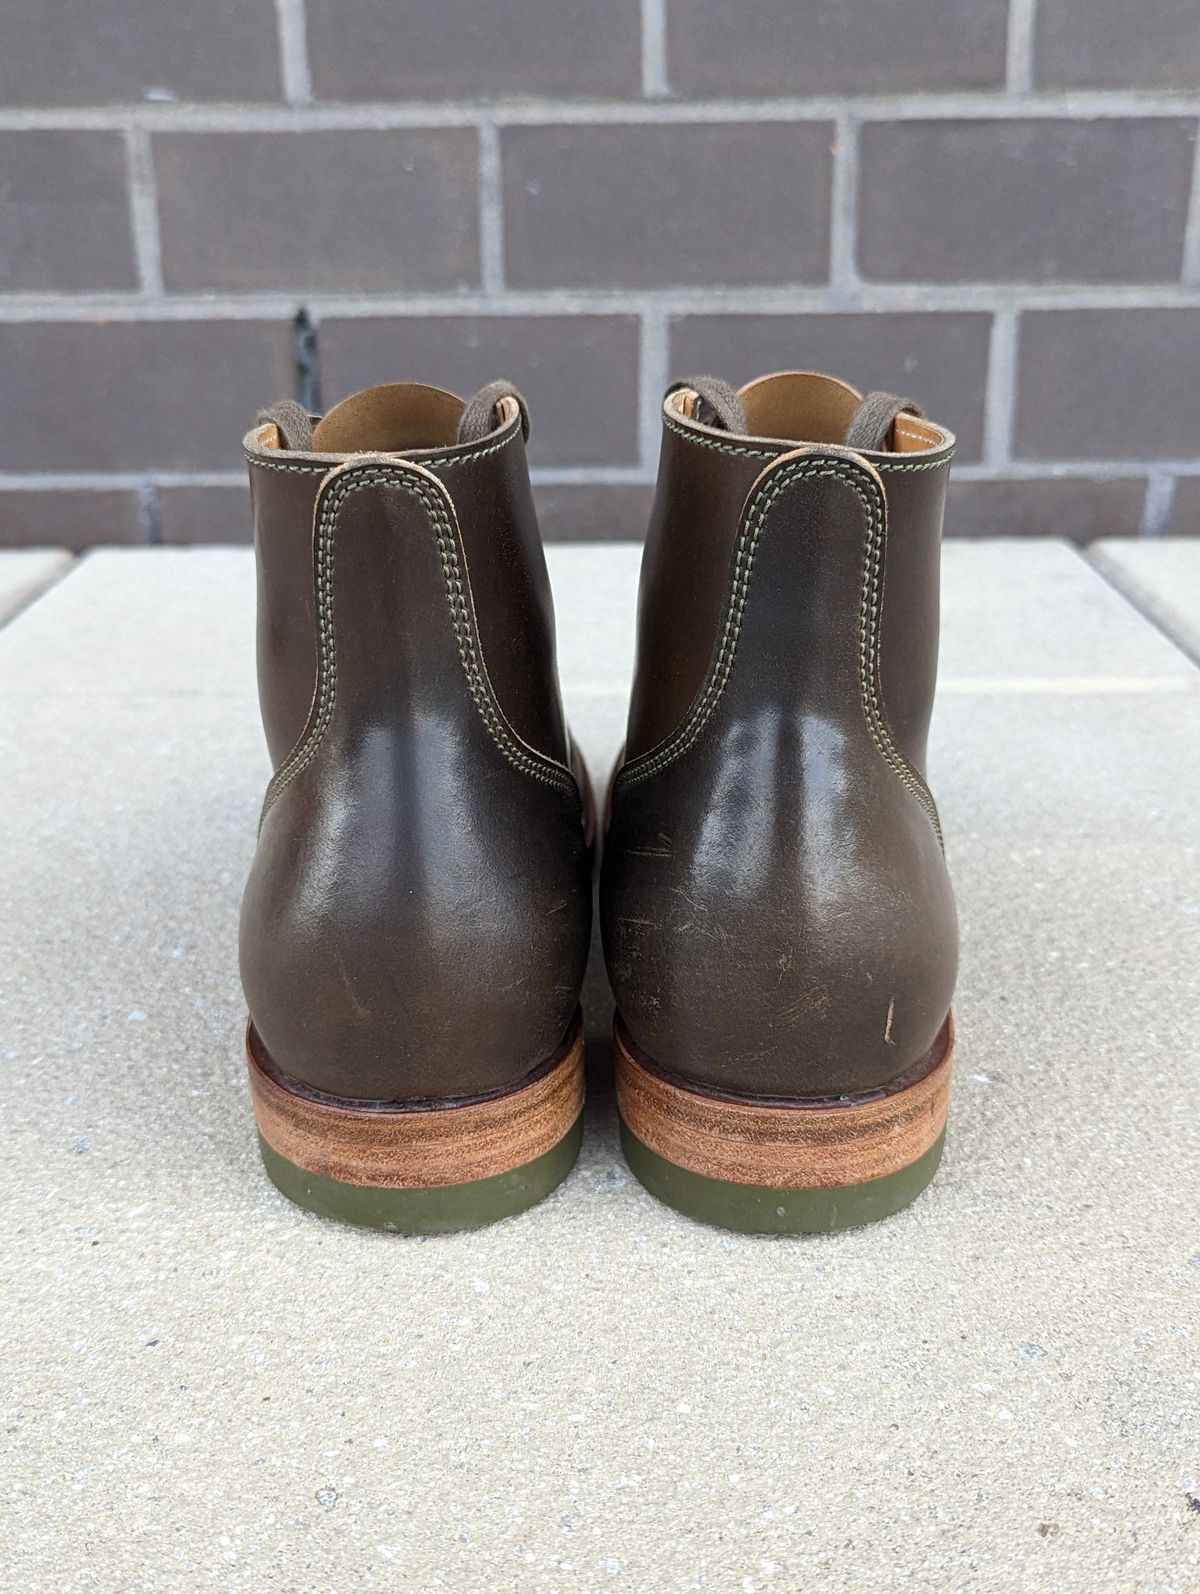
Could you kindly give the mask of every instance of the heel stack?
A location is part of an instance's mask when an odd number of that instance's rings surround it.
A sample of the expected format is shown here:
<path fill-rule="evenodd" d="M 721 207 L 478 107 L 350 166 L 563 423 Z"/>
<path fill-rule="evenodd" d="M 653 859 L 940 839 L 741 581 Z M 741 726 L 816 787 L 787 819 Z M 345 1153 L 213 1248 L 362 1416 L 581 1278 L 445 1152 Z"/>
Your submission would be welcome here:
<path fill-rule="evenodd" d="M 439 1233 L 481 1226 L 528 1209 L 549 1194 L 569 1173 L 579 1151 L 584 1087 L 582 1027 L 578 1017 L 559 1050 L 513 1090 L 481 1098 L 410 1103 L 360 1103 L 305 1089 L 276 1068 L 251 1023 L 247 1025 L 246 1050 L 252 1102 L 263 1161 L 271 1181 L 293 1202 L 320 1215 L 399 1233 Z"/>
<path fill-rule="evenodd" d="M 616 1023 L 617 1090 L 624 1153 L 634 1173 L 652 1194 L 688 1216 L 738 1231 L 782 1234 L 832 1231 L 886 1218 L 909 1204 L 933 1178 L 942 1154 L 950 1093 L 954 1046 L 954 1022 L 949 1014 L 934 1046 L 918 1065 L 886 1088 L 856 1096 L 803 1102 L 758 1101 L 689 1088 L 663 1072 L 635 1046 L 618 1015 Z"/>

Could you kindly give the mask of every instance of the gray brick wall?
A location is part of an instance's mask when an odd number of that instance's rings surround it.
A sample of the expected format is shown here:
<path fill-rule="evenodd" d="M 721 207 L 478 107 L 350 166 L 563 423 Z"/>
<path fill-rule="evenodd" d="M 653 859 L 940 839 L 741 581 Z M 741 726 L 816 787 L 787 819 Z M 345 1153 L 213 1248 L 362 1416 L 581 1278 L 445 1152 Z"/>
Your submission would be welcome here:
<path fill-rule="evenodd" d="M 329 403 L 367 382 L 413 377 L 465 389 L 510 374 L 532 399 L 537 495 L 550 537 L 639 536 L 657 459 L 657 402 L 670 375 L 711 368 L 740 381 L 771 367 L 810 365 L 917 395 L 961 437 L 947 528 L 953 534 L 1200 534 L 1200 0 L 821 0 L 490 0 L 56 0 L 7 0 L 0 66 L 0 543 L 243 539 L 248 515 L 238 440 L 257 406 L 285 393 Z"/>

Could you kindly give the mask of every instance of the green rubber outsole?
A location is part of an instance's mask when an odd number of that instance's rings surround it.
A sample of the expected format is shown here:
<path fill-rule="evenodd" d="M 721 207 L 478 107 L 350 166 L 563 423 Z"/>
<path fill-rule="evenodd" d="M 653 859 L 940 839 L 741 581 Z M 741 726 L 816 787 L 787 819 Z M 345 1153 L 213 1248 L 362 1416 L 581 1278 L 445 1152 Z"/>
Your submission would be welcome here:
<path fill-rule="evenodd" d="M 577 1159 L 582 1137 L 582 1113 L 568 1133 L 547 1152 L 516 1169 L 464 1184 L 422 1189 L 392 1189 L 354 1185 L 307 1171 L 281 1156 L 259 1135 L 259 1146 L 268 1176 L 283 1195 L 301 1207 L 326 1218 L 400 1234 L 440 1234 L 481 1227 L 527 1210 L 549 1195 L 566 1177 Z"/>
<path fill-rule="evenodd" d="M 831 1232 L 856 1227 L 890 1217 L 909 1205 L 933 1179 L 943 1154 L 944 1133 L 913 1163 L 881 1178 L 854 1185 L 826 1188 L 782 1190 L 720 1181 L 682 1168 L 654 1153 L 621 1121 L 621 1142 L 626 1159 L 635 1176 L 650 1193 L 682 1214 L 709 1224 L 739 1232 L 782 1235 Z"/>

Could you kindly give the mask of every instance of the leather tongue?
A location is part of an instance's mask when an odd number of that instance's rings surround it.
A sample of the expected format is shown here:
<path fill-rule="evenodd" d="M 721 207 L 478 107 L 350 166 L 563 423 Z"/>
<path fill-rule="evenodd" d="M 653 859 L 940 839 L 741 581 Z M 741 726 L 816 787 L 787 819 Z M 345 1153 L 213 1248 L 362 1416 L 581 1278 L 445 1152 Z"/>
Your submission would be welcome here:
<path fill-rule="evenodd" d="M 894 422 L 900 414 L 908 414 L 924 419 L 925 412 L 915 401 L 880 391 L 867 393 L 858 406 L 846 431 L 845 446 L 855 450 L 890 451 L 894 446 Z"/>

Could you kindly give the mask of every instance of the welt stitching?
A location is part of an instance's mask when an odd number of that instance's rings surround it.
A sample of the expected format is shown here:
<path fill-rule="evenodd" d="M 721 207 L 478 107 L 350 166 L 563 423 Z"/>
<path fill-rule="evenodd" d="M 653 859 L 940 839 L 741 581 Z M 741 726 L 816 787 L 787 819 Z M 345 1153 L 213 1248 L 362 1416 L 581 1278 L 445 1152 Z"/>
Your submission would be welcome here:
<path fill-rule="evenodd" d="M 629 787 L 661 771 L 694 745 L 720 699 L 730 677 L 748 598 L 754 559 L 766 518 L 775 501 L 795 480 L 816 477 L 836 478 L 850 487 L 859 499 L 868 530 L 859 611 L 859 670 L 862 705 L 874 746 L 903 784 L 923 806 L 941 842 L 942 835 L 935 803 L 923 779 L 896 746 L 884 713 L 879 682 L 879 616 L 882 603 L 882 566 L 884 538 L 883 504 L 876 489 L 869 499 L 852 467 L 833 466 L 806 459 L 785 468 L 759 490 L 738 543 L 731 596 L 716 662 L 701 698 L 679 731 L 644 763 L 635 762 L 624 769 L 619 784 Z"/>
<path fill-rule="evenodd" d="M 784 450 L 761 450 L 741 445 L 724 442 L 684 428 L 664 415 L 663 423 L 666 428 L 688 441 L 726 454 L 767 460 L 779 458 Z M 953 450 L 935 459 L 910 462 L 904 461 L 872 460 L 871 464 L 876 470 L 886 472 L 914 472 L 934 470 L 949 465 L 953 457 Z"/>
<path fill-rule="evenodd" d="M 568 771 L 538 761 L 517 744 L 493 700 L 480 663 L 449 516 L 424 485 L 411 479 L 399 468 L 382 468 L 363 472 L 335 485 L 324 503 L 318 531 L 316 590 L 318 613 L 318 686 L 310 721 L 295 748 L 271 780 L 264 803 L 263 818 L 284 789 L 313 759 L 330 721 L 336 697 L 336 650 L 333 616 L 334 521 L 342 503 L 352 494 L 378 482 L 395 484 L 420 499 L 434 527 L 454 635 L 472 699 L 493 742 L 506 760 L 520 771 L 553 786 L 570 789 L 574 782 Z"/>

